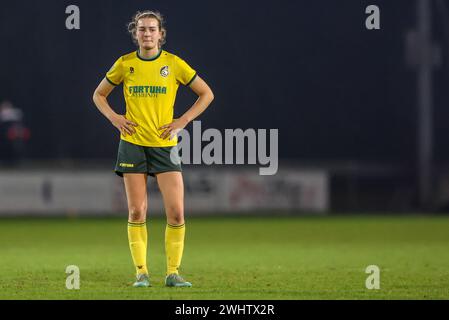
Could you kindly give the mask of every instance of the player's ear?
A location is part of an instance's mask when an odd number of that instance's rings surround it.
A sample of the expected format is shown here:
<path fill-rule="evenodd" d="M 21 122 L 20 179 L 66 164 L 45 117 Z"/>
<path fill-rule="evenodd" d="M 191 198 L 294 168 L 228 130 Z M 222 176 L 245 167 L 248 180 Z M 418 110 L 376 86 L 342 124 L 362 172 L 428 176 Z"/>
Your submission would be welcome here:
<path fill-rule="evenodd" d="M 164 43 L 165 44 L 166 35 L 167 33 L 165 28 L 162 28 L 160 31 L 161 35 L 160 44 L 161 47 Z"/>

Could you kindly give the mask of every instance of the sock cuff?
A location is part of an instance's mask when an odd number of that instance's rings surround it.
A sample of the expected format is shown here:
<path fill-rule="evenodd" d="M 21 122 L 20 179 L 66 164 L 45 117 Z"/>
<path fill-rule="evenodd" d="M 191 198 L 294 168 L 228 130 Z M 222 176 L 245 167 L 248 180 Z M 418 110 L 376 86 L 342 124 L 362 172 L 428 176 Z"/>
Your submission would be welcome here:
<path fill-rule="evenodd" d="M 133 227 L 141 227 L 146 226 L 146 222 L 129 222 L 128 220 L 128 226 Z"/>
<path fill-rule="evenodd" d="M 180 225 L 172 225 L 167 223 L 167 227 L 173 229 L 181 229 L 185 227 L 185 223 Z"/>

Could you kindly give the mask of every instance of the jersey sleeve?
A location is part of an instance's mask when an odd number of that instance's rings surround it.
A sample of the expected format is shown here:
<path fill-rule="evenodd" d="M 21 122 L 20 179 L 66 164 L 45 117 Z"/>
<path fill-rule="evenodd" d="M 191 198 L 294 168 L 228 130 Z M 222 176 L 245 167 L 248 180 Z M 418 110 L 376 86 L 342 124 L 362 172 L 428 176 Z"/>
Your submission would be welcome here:
<path fill-rule="evenodd" d="M 121 56 L 114 64 L 106 74 L 106 80 L 110 83 L 115 86 L 119 85 L 123 80 L 123 75 L 124 77 L 123 70 L 123 64 Z"/>
<path fill-rule="evenodd" d="M 195 70 L 182 59 L 176 56 L 175 59 L 176 69 L 175 67 L 176 73 L 176 80 L 180 83 L 186 86 L 189 86 L 193 81 L 196 78 L 197 74 Z"/>

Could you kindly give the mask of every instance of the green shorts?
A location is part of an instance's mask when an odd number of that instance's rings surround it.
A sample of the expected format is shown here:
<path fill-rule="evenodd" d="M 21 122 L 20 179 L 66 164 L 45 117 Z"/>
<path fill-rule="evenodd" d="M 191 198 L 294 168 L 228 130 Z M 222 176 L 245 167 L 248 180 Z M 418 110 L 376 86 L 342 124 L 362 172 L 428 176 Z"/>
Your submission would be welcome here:
<path fill-rule="evenodd" d="M 133 144 L 123 140 L 120 140 L 116 165 L 115 170 L 116 174 L 122 177 L 124 173 L 146 173 L 152 176 L 158 173 L 173 171 L 182 171 L 181 166 L 181 160 L 178 153 L 178 149 L 176 146 L 168 147 L 147 147 Z"/>

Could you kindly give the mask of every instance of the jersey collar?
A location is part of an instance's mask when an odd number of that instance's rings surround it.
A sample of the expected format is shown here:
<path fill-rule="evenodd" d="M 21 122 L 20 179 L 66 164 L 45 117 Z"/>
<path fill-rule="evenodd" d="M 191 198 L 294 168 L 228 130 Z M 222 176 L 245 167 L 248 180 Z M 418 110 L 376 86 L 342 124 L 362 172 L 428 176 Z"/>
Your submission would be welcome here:
<path fill-rule="evenodd" d="M 158 53 L 155 56 L 148 58 L 141 57 L 139 53 L 139 49 L 137 49 L 136 53 L 138 58 L 144 61 L 152 61 L 158 59 L 162 52 L 162 49 L 160 49 Z"/>

